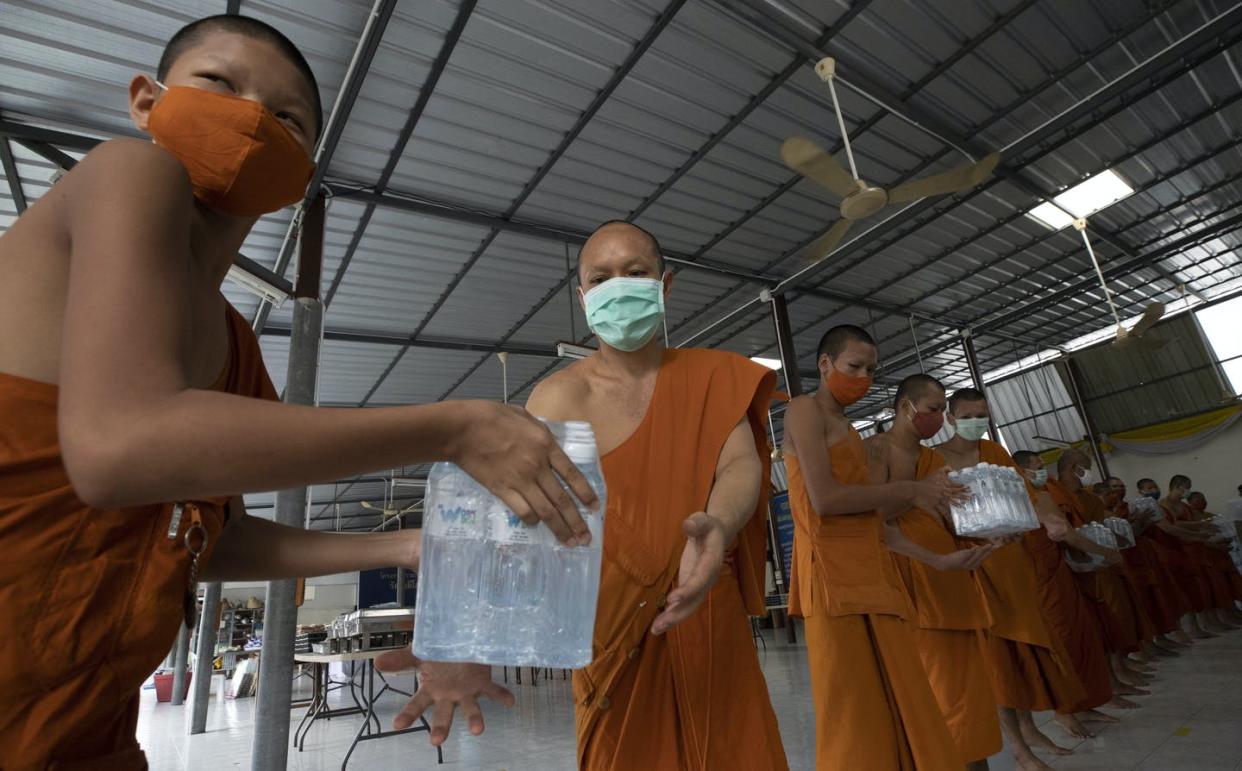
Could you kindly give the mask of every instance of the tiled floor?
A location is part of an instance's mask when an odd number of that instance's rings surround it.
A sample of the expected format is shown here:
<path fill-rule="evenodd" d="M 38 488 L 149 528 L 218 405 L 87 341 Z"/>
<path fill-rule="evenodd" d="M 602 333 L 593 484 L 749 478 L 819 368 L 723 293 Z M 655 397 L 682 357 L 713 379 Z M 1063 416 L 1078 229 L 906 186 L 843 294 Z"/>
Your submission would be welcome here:
<path fill-rule="evenodd" d="M 1242 771 L 1242 635 L 1242 631 L 1200 643 L 1180 658 L 1162 661 L 1150 697 L 1137 697 L 1143 707 L 1120 713 L 1122 723 L 1103 727 L 1098 737 L 1075 746 L 1075 755 L 1048 761 L 1058 769 L 1143 769 L 1147 771 Z M 445 769 L 502 769 L 509 771 L 573 769 L 575 755 L 569 682 L 540 680 L 538 686 L 511 684 L 519 700 L 512 710 L 486 705 L 487 733 L 476 738 L 455 731 L 445 746 Z M 196 769 L 249 768 L 254 699 L 211 703 L 207 734 L 190 737 L 185 732 L 186 709 L 155 703 L 154 692 L 144 690 L 139 736 L 154 769 Z M 794 770 L 813 769 L 814 734 L 804 646 L 787 646 L 769 636 L 761 658 L 791 765 Z M 436 769 L 435 754 L 421 733 L 361 743 L 348 766 L 354 769 Z M 304 771 L 338 768 L 361 719 L 353 715 L 315 724 L 303 752 L 290 751 L 289 768 Z M 401 696 L 383 699 L 385 726 L 401 705 Z M 1014 765 L 1004 752 L 991 760 L 993 770 L 1009 771 Z M 1047 725 L 1047 732 L 1065 745 L 1069 740 L 1053 725 Z M 294 726 L 302 712 L 292 714 Z M 1041 723 L 1052 716 L 1039 715 Z"/>

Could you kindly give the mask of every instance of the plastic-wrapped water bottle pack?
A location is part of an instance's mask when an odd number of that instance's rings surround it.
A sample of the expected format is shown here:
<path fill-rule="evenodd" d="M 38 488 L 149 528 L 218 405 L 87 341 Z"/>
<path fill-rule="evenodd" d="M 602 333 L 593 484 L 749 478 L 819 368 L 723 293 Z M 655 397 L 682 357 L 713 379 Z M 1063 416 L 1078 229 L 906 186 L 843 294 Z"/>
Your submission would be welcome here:
<path fill-rule="evenodd" d="M 1152 522 L 1155 522 L 1163 519 L 1163 511 L 1156 501 L 1151 498 L 1145 496 L 1141 496 L 1127 501 L 1127 507 L 1130 514 L 1133 519 L 1141 519 Z"/>
<path fill-rule="evenodd" d="M 1039 523 L 1024 482 L 1012 467 L 981 463 L 949 474 L 949 478 L 967 487 L 971 496 L 961 503 L 952 505 L 950 512 L 956 533 L 960 536 L 983 538 L 998 537 L 1038 529 Z"/>
<path fill-rule="evenodd" d="M 1117 548 L 1122 549 L 1132 548 L 1135 544 L 1135 535 L 1131 524 L 1125 519 L 1118 517 L 1108 517 L 1102 521 L 1102 524 L 1112 532 L 1116 540 Z"/>
<path fill-rule="evenodd" d="M 601 501 L 596 513 L 578 507 L 593 536 L 589 546 L 567 547 L 557 541 L 545 524 L 526 525 L 500 501 L 457 466 L 441 462 L 432 468 L 428 481 L 417 597 L 413 650 L 420 659 L 558 668 L 578 668 L 590 663 L 604 533 L 603 520 L 606 492 L 593 432 L 587 422 L 548 423 L 563 450 L 588 479 Z"/>
<path fill-rule="evenodd" d="M 1118 539 L 1110 528 L 1099 522 L 1092 522 L 1077 528 L 1077 531 L 1098 545 L 1113 549 L 1119 549 Z M 1095 570 L 1104 565 L 1105 560 L 1103 556 L 1074 550 L 1066 550 L 1065 556 L 1066 561 L 1070 568 L 1076 572 L 1089 572 Z"/>

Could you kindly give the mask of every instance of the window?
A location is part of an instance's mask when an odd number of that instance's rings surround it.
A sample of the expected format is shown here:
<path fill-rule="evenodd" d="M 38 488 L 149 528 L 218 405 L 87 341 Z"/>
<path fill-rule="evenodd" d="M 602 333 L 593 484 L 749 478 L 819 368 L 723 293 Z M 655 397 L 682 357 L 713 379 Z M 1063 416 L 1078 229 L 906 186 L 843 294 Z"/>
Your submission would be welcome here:
<path fill-rule="evenodd" d="M 1055 231 L 1071 225 L 1075 217 L 1082 218 L 1090 215 L 1133 193 L 1133 188 L 1112 170 L 1106 170 L 1070 188 L 1053 198 L 1052 202 L 1045 202 L 1032 209 L 1027 215 Z"/>
<path fill-rule="evenodd" d="M 1214 354 L 1224 371 L 1233 394 L 1242 393 L 1242 337 L 1238 333 L 1239 326 L 1242 326 L 1242 296 L 1194 312 Z"/>

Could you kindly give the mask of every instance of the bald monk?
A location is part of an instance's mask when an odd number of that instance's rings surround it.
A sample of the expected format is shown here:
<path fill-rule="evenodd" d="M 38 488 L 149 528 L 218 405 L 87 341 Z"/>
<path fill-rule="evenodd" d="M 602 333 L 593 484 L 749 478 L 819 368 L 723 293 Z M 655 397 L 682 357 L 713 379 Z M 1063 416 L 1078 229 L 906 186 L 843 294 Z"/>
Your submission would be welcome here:
<path fill-rule="evenodd" d="M 944 468 L 921 480 L 871 484 L 864 444 L 843 410 L 864 396 L 871 385 L 877 359 L 875 343 L 862 328 L 842 324 L 826 331 L 816 351 L 821 387 L 813 394 L 793 398 L 786 413 L 784 449 L 795 530 L 790 612 L 804 619 L 816 724 L 816 768 L 820 771 L 905 771 L 909 769 L 960 769 L 965 763 L 952 738 L 920 657 L 912 654 L 917 642 L 910 620 L 914 616 L 892 555 L 885 548 L 880 510 L 899 512 L 915 507 L 939 513 L 966 491 L 948 481 Z"/>
<path fill-rule="evenodd" d="M 1193 639 L 1188 632 L 1187 628 L 1199 635 L 1203 633 L 1194 614 L 1194 607 L 1198 598 L 1192 596 L 1191 587 L 1182 578 L 1180 564 L 1183 560 L 1182 539 L 1175 535 L 1181 529 L 1167 521 L 1167 515 L 1159 503 L 1163 496 L 1157 483 L 1148 477 L 1139 480 L 1136 484 L 1139 494 L 1156 502 L 1159 514 L 1143 534 L 1153 546 L 1158 558 L 1164 594 L 1178 608 L 1178 618 L 1171 636 L 1167 635 L 1163 638 L 1181 650 L 1191 646 Z M 1193 594 L 1198 594 L 1198 583 L 1193 583 Z"/>
<path fill-rule="evenodd" d="M 1105 505 L 1111 507 L 1112 515 L 1128 520 L 1135 535 L 1135 547 L 1122 551 L 1123 563 L 1138 593 L 1154 633 L 1144 646 L 1149 655 L 1178 656 L 1178 645 L 1167 636 L 1179 629 L 1179 621 L 1188 604 L 1160 556 L 1159 547 L 1149 531 L 1154 524 L 1150 517 L 1132 511 L 1127 502 L 1127 487 L 1123 479 L 1113 476 L 1106 480 L 1108 489 Z"/>
<path fill-rule="evenodd" d="M 1136 685 L 1121 663 L 1122 657 L 1140 649 L 1135 618 L 1134 600 L 1127 592 L 1124 581 L 1116 572 L 1122 565 L 1121 552 L 1110 549 L 1110 564 L 1089 572 L 1077 572 L 1074 576 L 1098 619 L 1108 657 L 1114 695 L 1113 706 L 1129 708 L 1138 704 L 1119 698 L 1128 695 L 1149 695 Z M 1074 528 L 1105 518 L 1103 503 L 1090 491 L 1096 480 L 1091 456 L 1077 448 L 1069 448 L 1060 454 L 1057 462 L 1058 478 L 1048 480 L 1046 488 L 1066 518 L 1069 525 Z"/>
<path fill-rule="evenodd" d="M 1242 614 L 1237 607 L 1237 601 L 1242 600 L 1242 576 L 1239 572 L 1230 555 L 1228 541 L 1224 540 L 1209 544 L 1207 552 L 1210 567 L 1214 572 L 1220 587 L 1218 591 L 1221 599 L 1216 609 L 1217 620 L 1222 626 L 1236 628 L 1242 620 Z M 1186 500 L 1192 521 L 1211 522 L 1216 516 L 1207 511 L 1207 497 L 1201 492 L 1190 492 Z"/>
<path fill-rule="evenodd" d="M 531 521 L 548 520 L 561 537 L 576 543 L 590 532 L 559 483 L 566 480 L 586 504 L 595 496 L 545 427 L 521 410 L 492 404 L 433 405 L 371 410 L 320 409 L 278 403 L 250 325 L 227 303 L 220 286 L 257 218 L 300 200 L 311 174 L 311 152 L 322 124 L 317 83 L 306 61 L 286 37 L 262 21 L 223 15 L 190 23 L 170 40 L 153 75 L 137 74 L 129 84 L 129 107 L 136 129 L 155 140 L 118 139 L 98 145 L 0 236 L 0 586 L 0 764 L 6 769 L 144 769 L 145 757 L 135 738 L 140 686 L 169 651 L 194 601 L 195 577 L 213 581 L 282 579 L 400 565 L 416 567 L 420 543 L 417 531 L 362 535 L 333 534 L 288 528 L 247 515 L 239 494 L 288 488 L 438 459 L 454 460 Z M 432 735 L 442 739 L 457 701 L 463 703 L 473 732 L 483 730 L 476 695 L 513 699 L 491 681 L 488 667 L 465 665 L 440 669 L 420 694 L 436 704 Z"/>
<path fill-rule="evenodd" d="M 1163 542 L 1169 548 L 1171 570 L 1179 586 L 1190 601 L 1190 611 L 1181 619 L 1190 639 L 1209 639 L 1226 630 L 1216 628 L 1207 615 L 1213 606 L 1212 586 L 1199 547 L 1209 537 L 1189 522 L 1190 517 L 1183 500 L 1193 487 L 1190 478 L 1179 473 L 1171 478 L 1166 494 L 1158 500 L 1165 517 L 1156 523 Z"/>
<path fill-rule="evenodd" d="M 655 237 L 637 226 L 620 221 L 602 224 L 581 248 L 577 275 L 588 324 L 599 340 L 599 351 L 537 384 L 527 409 L 550 420 L 588 420 L 594 429 L 609 495 L 592 663 L 573 675 L 579 767 L 593 771 L 744 768 L 762 771 L 787 768 L 778 727 L 754 647 L 748 615 L 762 615 L 769 462 L 765 424 L 776 373 L 735 354 L 709 350 L 664 348 L 664 304 L 673 282 Z"/>
<path fill-rule="evenodd" d="M 996 707 L 983 654 L 985 630 L 992 625 L 974 572 L 1000 544 L 992 543 L 963 551 L 956 539 L 951 522 L 942 515 L 912 507 L 887 518 L 884 538 L 889 549 L 899 554 L 898 566 L 914 610 L 915 642 L 934 693 L 967 769 L 987 769 L 987 758 L 1001 750 L 1002 740 Z M 914 374 L 900 381 L 893 403 L 895 416 L 892 428 L 865 440 L 875 482 L 921 480 L 947 465 L 940 453 L 920 443 L 936 435 L 943 424 L 946 401 L 943 385 L 930 375 Z M 968 556 L 959 564 L 946 564 L 946 556 L 957 552 Z"/>
<path fill-rule="evenodd" d="M 1137 575 L 1132 567 L 1134 563 L 1127 555 L 1138 553 L 1134 546 L 1121 549 L 1122 562 L 1109 571 L 1121 580 L 1122 586 L 1128 594 L 1132 610 L 1131 618 L 1133 635 L 1136 640 L 1137 650 L 1130 651 L 1121 657 L 1121 663 L 1137 682 L 1138 685 L 1145 685 L 1146 673 L 1138 668 L 1133 657 L 1142 658 L 1144 649 L 1156 636 L 1155 625 L 1149 614 L 1140 590 L 1140 582 L 1146 577 Z M 1079 497 L 1084 501 L 1084 513 L 1089 521 L 1102 521 L 1116 516 L 1119 503 L 1124 503 L 1105 480 L 1094 484 L 1091 489 L 1092 496 L 1087 497 L 1085 486 Z"/>
<path fill-rule="evenodd" d="M 1013 460 L 1027 481 L 1041 527 L 1027 534 L 1025 542 L 1036 569 L 1039 598 L 1049 630 L 1059 640 L 1069 655 L 1071 665 L 1085 689 L 1086 695 L 1076 704 L 1057 707 L 1056 722 L 1073 736 L 1080 738 L 1093 736 L 1082 721 L 1114 722 L 1118 719 L 1097 710 L 1114 699 L 1108 662 L 1098 618 L 1083 595 L 1063 555 L 1062 544 L 1084 552 L 1098 554 L 1114 562 L 1119 561 L 1119 555 L 1108 556 L 1108 552 L 1074 531 L 1046 489 L 1047 471 L 1039 454 L 1020 449 L 1013 454 Z"/>
<path fill-rule="evenodd" d="M 1224 576 L 1218 571 L 1213 562 L 1212 553 L 1217 552 L 1228 558 L 1226 547 L 1216 542 L 1218 532 L 1213 524 L 1209 522 L 1189 504 L 1191 481 L 1183 475 L 1176 475 L 1170 483 L 1170 489 L 1178 489 L 1183 491 L 1180 499 L 1174 500 L 1168 495 L 1161 505 L 1170 513 L 1175 524 L 1195 534 L 1196 540 L 1192 542 L 1183 541 L 1182 546 L 1195 575 L 1205 600 L 1206 609 L 1198 613 L 1198 619 L 1203 629 L 1219 634 L 1236 628 L 1231 622 L 1222 620 L 1219 614 L 1233 606 L 1232 590 Z"/>
<path fill-rule="evenodd" d="M 1049 767 L 1032 753 L 1032 748 L 1045 750 L 1057 755 L 1071 754 L 1071 750 L 1061 747 L 1037 729 L 1031 712 L 1070 708 L 1085 699 L 1086 691 L 1073 670 L 1065 647 L 1049 632 L 1038 598 L 1038 581 L 1034 563 L 1024 543 L 1025 537 L 1001 547 L 979 567 L 984 600 L 993 623 L 987 632 L 984 651 L 1002 727 L 1019 769 L 1043 771 Z M 956 390 L 949 400 L 948 420 L 954 436 L 936 447 L 951 468 L 959 470 L 984 462 L 1018 469 L 1007 451 L 999 444 L 983 437 L 990 427 L 990 413 L 986 394 L 972 387 Z"/>

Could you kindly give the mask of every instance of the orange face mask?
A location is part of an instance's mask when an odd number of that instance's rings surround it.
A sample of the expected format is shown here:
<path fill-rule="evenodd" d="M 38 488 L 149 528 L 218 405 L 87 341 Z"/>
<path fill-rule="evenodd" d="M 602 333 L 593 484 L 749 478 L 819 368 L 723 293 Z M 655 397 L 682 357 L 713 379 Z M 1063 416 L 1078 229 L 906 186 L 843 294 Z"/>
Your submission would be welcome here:
<path fill-rule="evenodd" d="M 856 402 L 865 396 L 872 384 L 873 378 L 866 376 L 857 377 L 844 374 L 834 367 L 829 372 L 826 385 L 833 397 L 842 407 L 846 407 Z"/>
<path fill-rule="evenodd" d="M 168 88 L 150 112 L 148 130 L 157 143 L 176 157 L 189 173 L 196 198 L 208 208 L 237 216 L 254 217 L 276 211 L 302 199 L 314 168 L 304 148 L 274 114 L 255 101 L 191 87 L 175 86 Z"/>

